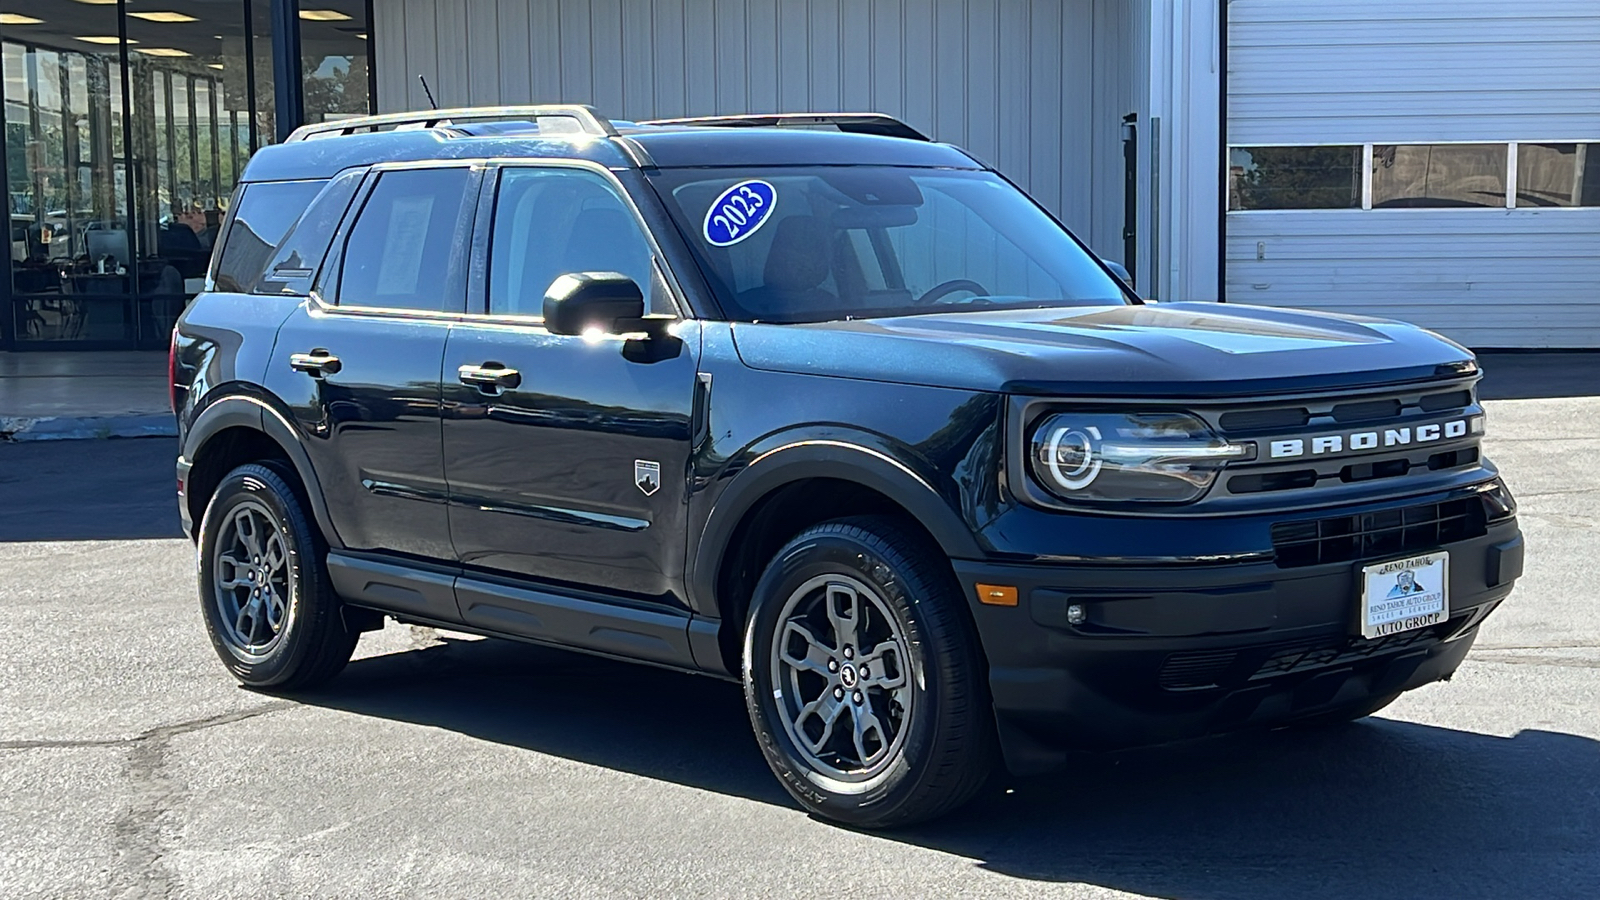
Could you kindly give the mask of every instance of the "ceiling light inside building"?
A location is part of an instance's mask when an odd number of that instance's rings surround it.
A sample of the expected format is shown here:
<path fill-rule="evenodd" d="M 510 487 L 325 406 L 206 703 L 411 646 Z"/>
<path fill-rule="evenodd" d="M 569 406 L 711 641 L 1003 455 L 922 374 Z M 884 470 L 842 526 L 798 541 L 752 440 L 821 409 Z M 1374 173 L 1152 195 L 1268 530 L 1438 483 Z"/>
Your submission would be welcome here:
<path fill-rule="evenodd" d="M 139 51 L 140 53 L 151 56 L 164 57 L 189 57 L 193 54 L 183 50 L 172 48 L 157 48 L 146 48 Z"/>
<path fill-rule="evenodd" d="M 218 70 L 224 70 L 225 68 L 224 64 L 220 63 L 213 63 L 208 65 L 207 63 L 208 67 Z"/>
<path fill-rule="evenodd" d="M 148 21 L 163 23 L 181 23 L 199 21 L 196 17 L 173 11 L 156 11 L 140 12 L 130 11 L 127 15 Z"/>
<path fill-rule="evenodd" d="M 120 39 L 116 36 L 80 36 L 75 39 L 91 44 L 110 45 L 118 44 Z M 127 43 L 132 44 L 139 43 L 131 38 Z"/>
<path fill-rule="evenodd" d="M 88 5 L 116 5 L 119 0 L 78 0 L 76 1 Z"/>
<path fill-rule="evenodd" d="M 324 22 L 345 21 L 351 20 L 351 16 L 335 10 L 319 9 L 301 9 L 298 16 L 303 20 Z"/>
<path fill-rule="evenodd" d="M 36 18 L 24 15 L 12 13 L 0 13 L 0 25 L 17 26 L 42 24 L 43 20 Z"/>

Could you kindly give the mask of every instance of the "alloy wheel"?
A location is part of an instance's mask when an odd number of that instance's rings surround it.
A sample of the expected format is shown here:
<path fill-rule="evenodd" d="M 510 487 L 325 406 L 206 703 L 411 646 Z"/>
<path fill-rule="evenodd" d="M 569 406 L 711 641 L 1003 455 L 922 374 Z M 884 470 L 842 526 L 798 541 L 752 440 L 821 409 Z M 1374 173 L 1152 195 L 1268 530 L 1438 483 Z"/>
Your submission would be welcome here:
<path fill-rule="evenodd" d="M 261 503 L 249 499 L 232 508 L 218 535 L 216 564 L 213 568 L 213 590 L 223 637 L 240 653 L 254 657 L 269 654 L 286 632 L 290 612 L 291 586 L 290 557 L 283 533 L 272 513 Z"/>
<path fill-rule="evenodd" d="M 864 583 L 845 574 L 827 574 L 807 580 L 789 596 L 779 616 L 777 639 L 773 642 L 770 662 L 775 698 L 784 728 L 804 761 L 821 774 L 845 782 L 862 782 L 879 774 L 899 756 L 914 709 L 904 633 L 882 596 Z"/>

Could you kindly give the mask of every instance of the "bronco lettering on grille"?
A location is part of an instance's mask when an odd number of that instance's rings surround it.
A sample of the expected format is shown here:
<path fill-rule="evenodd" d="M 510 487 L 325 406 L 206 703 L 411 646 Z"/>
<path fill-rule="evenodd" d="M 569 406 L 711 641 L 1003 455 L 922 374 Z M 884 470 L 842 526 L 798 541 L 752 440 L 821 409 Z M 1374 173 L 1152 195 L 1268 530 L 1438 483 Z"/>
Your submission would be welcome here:
<path fill-rule="evenodd" d="M 1316 456 L 1402 447 L 1414 444 L 1423 444 L 1481 434 L 1484 428 L 1481 415 L 1439 423 L 1355 432 L 1346 432 L 1301 438 L 1269 441 L 1269 458 L 1274 459 L 1290 459 L 1309 455 Z"/>

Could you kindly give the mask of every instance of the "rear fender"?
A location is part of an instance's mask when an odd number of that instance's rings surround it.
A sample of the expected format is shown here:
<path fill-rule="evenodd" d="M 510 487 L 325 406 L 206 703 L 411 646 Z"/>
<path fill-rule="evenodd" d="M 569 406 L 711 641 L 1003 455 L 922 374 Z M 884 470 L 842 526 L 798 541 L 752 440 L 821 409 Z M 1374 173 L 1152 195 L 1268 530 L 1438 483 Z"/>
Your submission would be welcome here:
<path fill-rule="evenodd" d="M 333 526 L 320 483 L 292 419 L 265 398 L 246 393 L 230 393 L 206 404 L 193 420 L 186 431 L 178 467 L 179 477 L 187 481 L 187 474 L 211 439 L 228 428 L 243 427 L 262 432 L 280 446 L 297 472 L 316 521 L 331 549 L 343 549 L 343 544 Z"/>

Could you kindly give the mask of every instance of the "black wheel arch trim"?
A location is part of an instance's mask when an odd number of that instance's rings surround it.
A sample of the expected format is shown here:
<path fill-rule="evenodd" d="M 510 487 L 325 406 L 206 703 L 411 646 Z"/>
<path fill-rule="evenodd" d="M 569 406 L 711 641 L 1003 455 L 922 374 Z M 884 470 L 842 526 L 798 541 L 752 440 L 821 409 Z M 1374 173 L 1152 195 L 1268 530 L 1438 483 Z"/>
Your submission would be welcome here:
<path fill-rule="evenodd" d="M 985 556 L 970 528 L 926 476 L 874 435 L 832 433 L 793 435 L 767 440 L 740 455 L 748 460 L 717 497 L 690 557 L 691 570 L 687 581 L 691 605 L 700 615 L 718 616 L 717 579 L 738 524 L 754 506 L 773 491 L 785 485 L 816 477 L 856 482 L 889 498 L 916 518 L 950 558 L 980 559 Z"/>
<path fill-rule="evenodd" d="M 186 429 L 178 465 L 179 476 L 185 477 L 211 439 L 228 428 L 242 427 L 261 432 L 282 448 L 299 476 L 312 509 L 313 517 L 331 549 L 342 549 L 343 545 L 332 523 L 320 483 L 300 435 L 289 417 L 266 399 L 250 393 L 235 392 L 205 403 Z"/>

